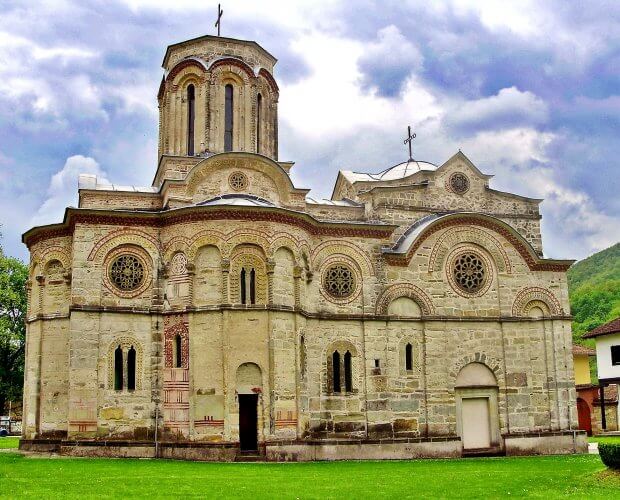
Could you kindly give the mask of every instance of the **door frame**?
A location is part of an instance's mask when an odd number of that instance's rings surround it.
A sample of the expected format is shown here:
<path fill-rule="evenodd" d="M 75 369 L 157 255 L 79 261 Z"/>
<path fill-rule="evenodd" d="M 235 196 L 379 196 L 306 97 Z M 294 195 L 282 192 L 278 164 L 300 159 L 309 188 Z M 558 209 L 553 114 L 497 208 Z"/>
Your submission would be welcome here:
<path fill-rule="evenodd" d="M 456 422 L 457 434 L 460 438 L 463 444 L 463 426 L 462 403 L 463 399 L 482 398 L 488 399 L 489 411 L 489 420 L 490 448 L 501 447 L 500 429 L 499 424 L 498 391 L 498 387 L 473 387 L 469 388 L 456 388 Z"/>

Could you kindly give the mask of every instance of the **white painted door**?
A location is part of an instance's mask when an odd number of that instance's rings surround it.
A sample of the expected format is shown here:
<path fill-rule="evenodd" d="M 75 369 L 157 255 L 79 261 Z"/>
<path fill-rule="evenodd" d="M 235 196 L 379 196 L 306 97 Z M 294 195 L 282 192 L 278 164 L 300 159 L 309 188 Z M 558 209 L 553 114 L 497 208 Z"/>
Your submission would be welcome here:
<path fill-rule="evenodd" d="M 486 448 L 490 447 L 490 425 L 489 402 L 489 398 L 464 398 L 462 401 L 462 437 L 464 449 L 471 449 Z"/>

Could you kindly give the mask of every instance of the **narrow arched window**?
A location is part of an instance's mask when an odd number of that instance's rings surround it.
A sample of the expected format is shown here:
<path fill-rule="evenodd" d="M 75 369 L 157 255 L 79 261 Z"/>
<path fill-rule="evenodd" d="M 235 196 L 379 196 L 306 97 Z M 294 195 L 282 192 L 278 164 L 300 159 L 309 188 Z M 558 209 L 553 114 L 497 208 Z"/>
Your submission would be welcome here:
<path fill-rule="evenodd" d="M 405 367 L 406 371 L 411 371 L 413 368 L 413 355 L 412 344 L 408 343 L 405 348 Z"/>
<path fill-rule="evenodd" d="M 233 129 L 234 125 L 233 120 L 233 86 L 229 84 L 225 86 L 225 116 L 224 139 L 224 151 L 232 151 L 233 147 Z"/>
<path fill-rule="evenodd" d="M 241 298 L 240 296 L 241 302 L 242 304 L 246 304 L 246 272 L 245 268 L 242 268 L 240 272 L 240 290 Z"/>
<path fill-rule="evenodd" d="M 175 338 L 175 366 L 178 368 L 182 367 L 182 340 L 181 335 L 177 334 Z"/>
<path fill-rule="evenodd" d="M 187 156 L 194 156 L 194 133 L 195 111 L 195 90 L 194 85 L 189 85 L 187 89 L 187 103 L 188 107 L 187 110 L 188 121 L 187 128 Z"/>
<path fill-rule="evenodd" d="M 136 382 L 136 349 L 132 346 L 129 350 L 127 356 L 127 389 L 131 391 L 135 390 Z"/>
<path fill-rule="evenodd" d="M 249 285 L 250 295 L 250 304 L 255 304 L 255 285 L 256 275 L 255 270 L 253 267 L 250 272 L 250 281 Z"/>
<path fill-rule="evenodd" d="M 123 354 L 121 346 L 118 346 L 114 352 L 114 390 L 121 391 L 123 388 Z"/>
<path fill-rule="evenodd" d="M 335 394 L 341 392 L 340 373 L 340 355 L 338 351 L 335 351 L 332 356 L 332 369 L 333 391 Z"/>
<path fill-rule="evenodd" d="M 344 356 L 345 392 L 352 392 L 352 376 L 351 359 L 352 355 L 348 350 Z"/>
<path fill-rule="evenodd" d="M 261 129 L 262 107 L 262 95 L 259 93 L 257 97 L 257 106 L 256 121 L 257 119 L 256 126 L 256 152 L 260 154 Z"/>

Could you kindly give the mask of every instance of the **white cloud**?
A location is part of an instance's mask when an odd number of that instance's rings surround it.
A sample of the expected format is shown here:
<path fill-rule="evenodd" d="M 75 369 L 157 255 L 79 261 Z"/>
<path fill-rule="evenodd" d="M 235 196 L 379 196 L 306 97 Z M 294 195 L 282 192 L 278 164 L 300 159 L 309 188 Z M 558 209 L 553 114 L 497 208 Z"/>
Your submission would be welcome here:
<path fill-rule="evenodd" d="M 78 178 L 80 174 L 92 174 L 97 175 L 101 183 L 108 183 L 105 172 L 100 167 L 97 161 L 90 157 L 86 157 L 81 155 L 74 155 L 67 159 L 62 169 L 54 174 L 51 179 L 47 192 L 47 197 L 31 220 L 32 226 L 56 223 L 62 219 L 66 206 L 76 206 L 78 198 Z"/>

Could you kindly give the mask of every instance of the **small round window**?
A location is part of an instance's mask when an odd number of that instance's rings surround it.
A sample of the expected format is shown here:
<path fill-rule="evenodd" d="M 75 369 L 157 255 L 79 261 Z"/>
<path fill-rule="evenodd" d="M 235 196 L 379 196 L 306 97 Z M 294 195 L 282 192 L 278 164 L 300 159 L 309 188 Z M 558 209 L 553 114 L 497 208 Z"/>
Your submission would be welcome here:
<path fill-rule="evenodd" d="M 469 184 L 470 186 L 469 180 L 465 174 L 458 172 L 451 175 L 449 181 L 450 189 L 454 192 L 458 194 L 463 194 L 469 190 Z"/>
<path fill-rule="evenodd" d="M 109 279 L 116 287 L 122 291 L 132 291 L 138 289 L 143 283 L 145 275 L 144 267 L 140 260 L 133 255 L 127 254 L 123 254 L 114 259 L 109 270 Z"/>
<path fill-rule="evenodd" d="M 343 264 L 336 264 L 329 267 L 324 274 L 323 285 L 328 294 L 336 298 L 345 298 L 350 296 L 355 290 L 355 277 L 353 271 L 347 266 Z"/>
<path fill-rule="evenodd" d="M 229 177 L 229 184 L 232 189 L 236 191 L 240 191 L 246 189 L 248 184 L 248 180 L 246 176 L 243 172 L 233 172 Z"/>
<path fill-rule="evenodd" d="M 475 293 L 480 291 L 483 287 L 486 281 L 487 272 L 485 264 L 482 258 L 473 252 L 467 252 L 461 254 L 454 259 L 453 269 L 452 269 L 454 280 L 460 289 L 467 293 Z"/>

